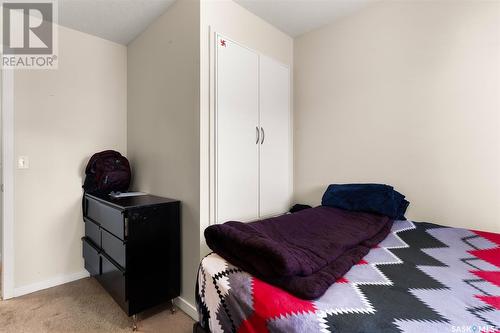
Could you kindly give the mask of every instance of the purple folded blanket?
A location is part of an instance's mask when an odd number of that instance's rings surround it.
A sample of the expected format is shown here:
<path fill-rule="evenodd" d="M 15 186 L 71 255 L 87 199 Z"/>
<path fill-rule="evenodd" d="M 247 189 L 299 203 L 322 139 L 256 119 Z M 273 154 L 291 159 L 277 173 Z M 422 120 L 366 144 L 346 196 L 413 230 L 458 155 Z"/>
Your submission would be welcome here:
<path fill-rule="evenodd" d="M 322 295 L 336 280 L 340 278 L 369 252 L 370 248 L 382 241 L 389 233 L 393 222 L 390 218 L 373 214 L 347 211 L 331 207 L 320 206 L 295 213 L 249 223 L 229 222 L 208 227 L 205 231 L 206 244 L 215 252 L 228 261 L 262 280 L 277 286 L 299 297 L 306 299 L 313 299 Z"/>

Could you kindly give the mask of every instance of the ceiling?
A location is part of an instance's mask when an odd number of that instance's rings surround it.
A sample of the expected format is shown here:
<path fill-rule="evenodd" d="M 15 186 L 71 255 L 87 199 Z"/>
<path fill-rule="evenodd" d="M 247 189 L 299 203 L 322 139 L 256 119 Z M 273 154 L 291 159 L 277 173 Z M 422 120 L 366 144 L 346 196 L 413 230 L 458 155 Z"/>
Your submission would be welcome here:
<path fill-rule="evenodd" d="M 152 22 L 163 13 L 175 0 L 58 0 L 58 10 L 59 24 L 74 29 L 125 45 L 131 41 L 144 30 Z"/>
<path fill-rule="evenodd" d="M 176 0 L 58 0 L 58 11 L 59 23 L 64 26 L 126 45 L 144 30 Z M 350 14 L 373 0 L 234 0 L 234 1 L 289 35 L 295 37 L 325 25 L 340 17 Z"/>
<path fill-rule="evenodd" d="M 336 19 L 349 14 L 368 4 L 371 0 L 234 0 L 234 1 L 270 23 L 282 31 L 293 37 L 296 37 L 332 22 Z"/>

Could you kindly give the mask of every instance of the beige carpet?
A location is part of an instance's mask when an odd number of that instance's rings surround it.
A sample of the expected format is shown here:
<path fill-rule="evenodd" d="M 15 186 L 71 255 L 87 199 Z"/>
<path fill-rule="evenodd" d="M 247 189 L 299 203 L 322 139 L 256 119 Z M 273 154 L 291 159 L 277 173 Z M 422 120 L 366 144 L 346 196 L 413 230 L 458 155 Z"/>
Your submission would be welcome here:
<path fill-rule="evenodd" d="M 131 332 L 131 320 L 97 282 L 89 277 L 77 281 L 6 301 L 0 301 L 0 332 L 11 333 L 35 333 L 50 332 L 54 333 L 91 332 L 101 333 L 108 332 Z M 175 315 L 171 314 L 169 306 L 165 305 L 149 310 L 139 315 L 138 332 L 155 332 L 187 333 L 192 331 L 193 320 L 177 308 Z"/>

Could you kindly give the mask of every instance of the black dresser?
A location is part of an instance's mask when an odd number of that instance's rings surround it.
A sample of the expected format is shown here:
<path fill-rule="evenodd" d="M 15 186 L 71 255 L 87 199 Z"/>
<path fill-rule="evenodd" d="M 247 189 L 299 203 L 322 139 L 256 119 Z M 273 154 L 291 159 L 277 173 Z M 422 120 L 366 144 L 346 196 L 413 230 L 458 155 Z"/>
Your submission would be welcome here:
<path fill-rule="evenodd" d="M 85 267 L 91 276 L 95 277 L 130 317 L 150 307 L 172 300 L 180 294 L 180 201 L 148 195 L 118 198 L 85 194 L 83 200 L 83 217 L 85 224 L 85 237 L 82 238 Z"/>

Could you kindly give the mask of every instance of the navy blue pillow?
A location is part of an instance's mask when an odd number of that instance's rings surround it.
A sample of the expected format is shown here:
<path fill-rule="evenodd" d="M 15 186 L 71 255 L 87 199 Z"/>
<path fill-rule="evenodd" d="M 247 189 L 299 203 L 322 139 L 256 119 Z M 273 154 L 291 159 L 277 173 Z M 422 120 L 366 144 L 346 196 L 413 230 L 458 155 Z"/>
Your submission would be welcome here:
<path fill-rule="evenodd" d="M 351 211 L 356 211 L 374 213 L 387 216 L 393 219 L 405 219 L 404 215 L 409 204 L 404 195 L 394 190 L 392 186 L 381 184 L 330 184 L 322 197 L 322 205 L 343 209 Z"/>

